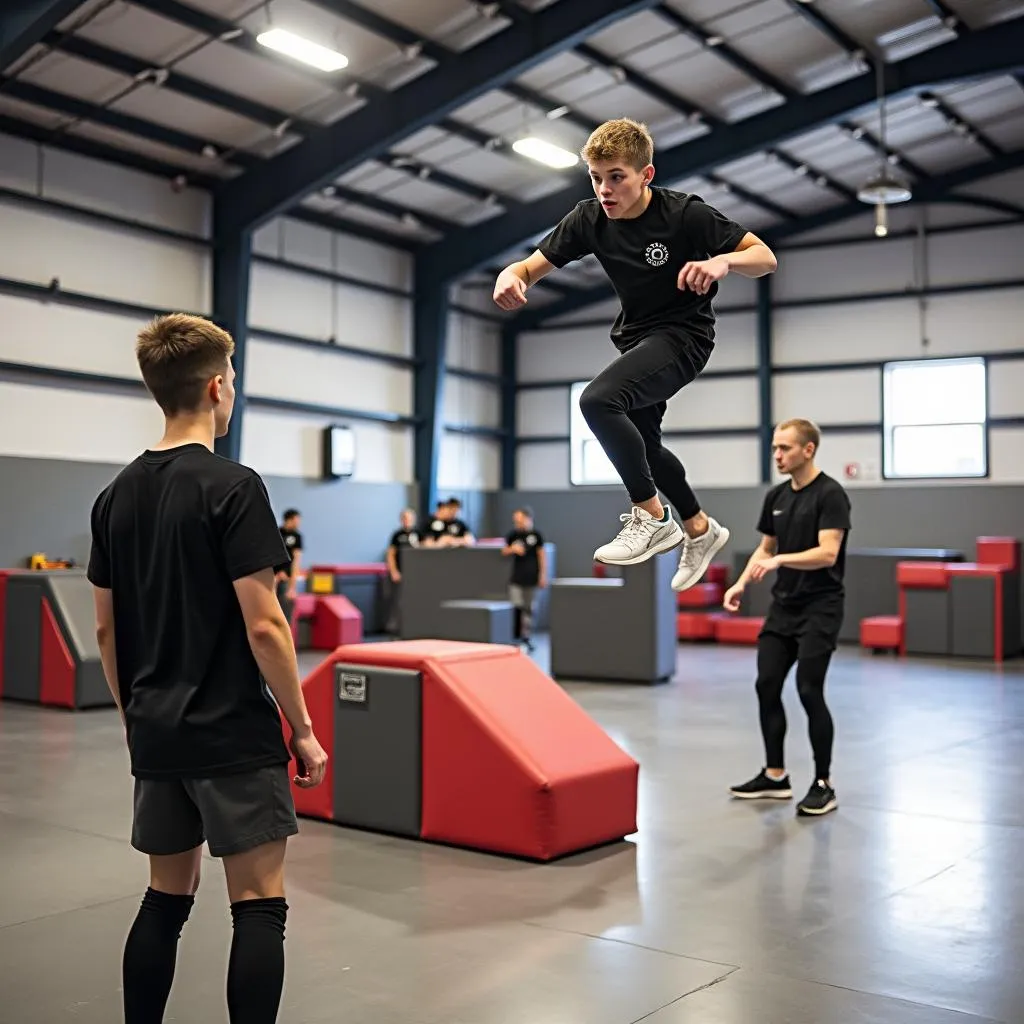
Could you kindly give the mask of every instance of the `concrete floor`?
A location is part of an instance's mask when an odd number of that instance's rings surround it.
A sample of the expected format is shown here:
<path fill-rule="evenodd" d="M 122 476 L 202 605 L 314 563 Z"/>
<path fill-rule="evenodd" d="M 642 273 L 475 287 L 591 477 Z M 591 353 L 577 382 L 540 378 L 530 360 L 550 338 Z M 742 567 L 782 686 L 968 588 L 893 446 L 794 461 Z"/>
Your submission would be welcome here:
<path fill-rule="evenodd" d="M 1024 859 L 1024 667 L 901 661 L 845 651 L 835 661 L 828 693 L 837 723 L 835 778 L 841 809 L 822 820 L 796 819 L 793 805 L 731 803 L 725 787 L 752 774 L 761 763 L 749 648 L 681 647 L 677 680 L 660 688 L 573 684 L 570 692 L 641 764 L 640 832 L 621 844 L 545 866 L 308 823 L 291 846 L 286 986 L 280 1024 L 846 1024 L 970 1024 L 1024 1021 Z M 131 784 L 116 715 L 107 711 L 74 714 L 0 703 L 0 1019 L 7 1024 L 113 1024 L 120 1019 L 120 948 L 146 883 L 145 861 L 128 847 Z M 219 866 L 208 860 L 197 903 L 183 938 L 167 1021 L 213 1024 L 226 1020 L 223 996 L 230 923 Z M 809 762 L 802 712 L 790 685 L 790 766 L 801 795 L 808 782 Z"/>

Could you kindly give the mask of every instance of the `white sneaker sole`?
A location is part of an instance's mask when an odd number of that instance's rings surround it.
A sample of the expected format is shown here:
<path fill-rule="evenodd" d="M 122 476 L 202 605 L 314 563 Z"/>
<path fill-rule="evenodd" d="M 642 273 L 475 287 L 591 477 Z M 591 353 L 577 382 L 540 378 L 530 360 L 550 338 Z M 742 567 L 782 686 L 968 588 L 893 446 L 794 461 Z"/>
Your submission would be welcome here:
<path fill-rule="evenodd" d="M 838 803 L 837 799 L 833 799 L 820 809 L 809 809 L 799 805 L 797 809 L 799 816 L 820 816 L 828 813 L 838 808 Z"/>
<path fill-rule="evenodd" d="M 720 525 L 720 533 L 717 539 L 705 553 L 696 572 L 683 584 L 677 584 L 678 572 L 672 582 L 672 589 L 678 592 L 682 592 L 697 584 L 704 576 L 713 558 L 728 542 L 730 538 L 730 531 L 725 527 Z"/>
<path fill-rule="evenodd" d="M 685 536 L 683 529 L 676 523 L 676 531 L 639 554 L 625 559 L 610 558 L 606 556 L 601 556 L 595 551 L 594 560 L 606 564 L 625 566 L 641 563 L 659 554 L 672 550 L 681 544 Z"/>
<path fill-rule="evenodd" d="M 738 799 L 752 800 L 761 799 L 787 800 L 792 798 L 792 790 L 779 790 L 756 792 L 752 793 L 738 792 L 730 790 L 730 795 Z"/>

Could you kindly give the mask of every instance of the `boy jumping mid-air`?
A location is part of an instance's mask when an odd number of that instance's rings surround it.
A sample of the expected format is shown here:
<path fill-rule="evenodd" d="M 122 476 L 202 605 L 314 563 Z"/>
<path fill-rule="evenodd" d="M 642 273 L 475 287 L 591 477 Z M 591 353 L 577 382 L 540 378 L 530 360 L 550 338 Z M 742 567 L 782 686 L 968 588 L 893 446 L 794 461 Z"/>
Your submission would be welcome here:
<path fill-rule="evenodd" d="M 609 276 L 622 307 L 610 335 L 621 355 L 591 381 L 580 398 L 581 412 L 622 480 L 633 505 L 618 536 L 595 551 L 594 560 L 620 565 L 636 564 L 683 543 L 682 556 L 671 586 L 680 592 L 698 583 L 715 555 L 728 541 L 730 532 L 703 512 L 677 457 L 662 444 L 662 423 L 668 400 L 701 374 L 714 348 L 715 315 L 711 306 L 720 282 L 731 270 L 753 279 L 775 271 L 778 262 L 766 244 L 694 195 L 653 186 L 653 141 L 645 126 L 627 118 L 602 123 L 591 135 L 581 153 L 588 166 L 596 198 L 578 203 L 542 242 L 531 256 L 504 269 L 497 278 L 493 301 L 507 311 L 526 304 L 526 289 L 554 270 L 593 253 Z M 670 504 L 662 505 L 659 489 Z"/>

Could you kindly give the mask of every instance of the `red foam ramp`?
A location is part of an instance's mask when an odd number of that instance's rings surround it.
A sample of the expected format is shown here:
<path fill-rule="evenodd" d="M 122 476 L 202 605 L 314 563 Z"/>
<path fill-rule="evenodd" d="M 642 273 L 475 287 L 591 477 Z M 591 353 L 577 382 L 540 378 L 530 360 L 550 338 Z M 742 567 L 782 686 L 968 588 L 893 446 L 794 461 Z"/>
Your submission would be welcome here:
<path fill-rule="evenodd" d="M 724 588 L 720 583 L 706 582 L 699 583 L 688 589 L 677 594 L 677 608 L 682 609 L 696 609 L 720 606 L 724 596 Z"/>
<path fill-rule="evenodd" d="M 712 563 L 707 569 L 703 580 L 708 583 L 718 584 L 723 587 L 723 591 L 728 583 L 729 571 L 729 567 L 724 563 Z"/>
<path fill-rule="evenodd" d="M 363 614 L 345 596 L 335 595 L 317 598 L 314 607 L 310 640 L 311 647 L 315 650 L 330 651 L 341 645 L 361 643 L 363 638 Z"/>
<path fill-rule="evenodd" d="M 677 638 L 691 640 L 710 640 L 715 638 L 715 619 L 711 614 L 699 612 L 678 612 L 677 617 Z"/>
<path fill-rule="evenodd" d="M 764 621 L 762 617 L 723 616 L 715 619 L 715 638 L 722 643 L 749 644 L 756 644 Z"/>
<path fill-rule="evenodd" d="M 334 717 L 335 700 L 334 693 L 334 657 L 328 657 L 302 683 L 303 693 L 315 735 L 328 758 L 328 770 L 322 783 L 310 789 L 301 788 L 292 783 L 291 789 L 297 814 L 328 821 L 333 820 L 334 806 L 333 773 L 330 767 L 334 753 L 335 722 Z M 290 740 L 291 732 L 282 714 L 282 725 L 286 740 Z M 289 766 L 290 776 L 294 774 L 294 760 Z"/>
<path fill-rule="evenodd" d="M 545 860 L 619 839 L 636 831 L 638 765 L 548 676 L 514 647 L 427 640 L 363 645 L 335 651 L 336 659 L 419 669 L 423 677 L 422 732 L 422 838 L 472 848 Z"/>
<path fill-rule="evenodd" d="M 43 597 L 40 602 L 39 703 L 46 705 L 74 708 L 76 701 L 76 669 L 74 659 L 69 651 L 60 626 L 47 598 Z"/>
<path fill-rule="evenodd" d="M 874 616 L 861 619 L 860 627 L 860 638 L 861 646 L 870 649 L 880 649 L 897 650 L 901 648 L 903 631 L 903 620 L 898 616 Z"/>

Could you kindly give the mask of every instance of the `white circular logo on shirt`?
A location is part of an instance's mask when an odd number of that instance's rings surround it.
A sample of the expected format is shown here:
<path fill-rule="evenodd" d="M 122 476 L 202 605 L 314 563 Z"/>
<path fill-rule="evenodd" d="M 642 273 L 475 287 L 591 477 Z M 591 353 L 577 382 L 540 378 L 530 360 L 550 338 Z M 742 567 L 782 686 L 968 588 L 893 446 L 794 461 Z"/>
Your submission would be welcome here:
<path fill-rule="evenodd" d="M 658 267 L 662 266 L 668 261 L 669 253 L 666 244 L 661 242 L 654 242 L 648 245 L 645 255 L 648 263 L 653 266 Z"/>

